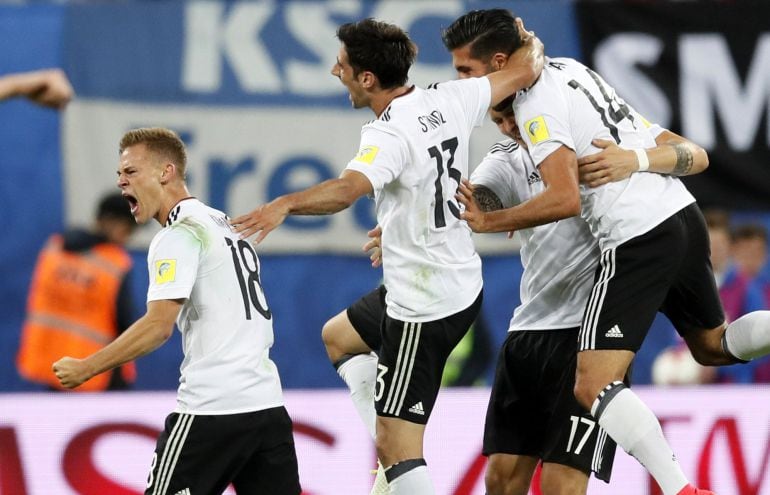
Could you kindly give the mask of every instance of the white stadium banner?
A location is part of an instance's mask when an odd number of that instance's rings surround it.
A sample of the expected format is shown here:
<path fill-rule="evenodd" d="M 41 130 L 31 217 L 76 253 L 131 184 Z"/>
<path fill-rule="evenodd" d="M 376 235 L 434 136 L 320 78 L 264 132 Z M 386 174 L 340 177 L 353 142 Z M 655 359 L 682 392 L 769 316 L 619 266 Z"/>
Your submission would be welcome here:
<path fill-rule="evenodd" d="M 152 393 L 64 394 L 0 394 L 0 495 L 136 495 L 143 492 L 157 433 L 175 404 L 173 392 Z M 694 482 L 721 495 L 770 495 L 770 386 L 705 386 L 697 388 L 636 388 L 643 400 L 655 410 L 687 476 Z M 305 495 L 368 494 L 375 460 L 373 445 L 355 412 L 346 390 L 286 391 L 286 406 L 294 421 L 301 480 Z M 438 495 L 483 495 L 484 458 L 480 456 L 484 415 L 489 391 L 484 388 L 472 389 L 449 389 L 442 391 L 427 432 L 425 454 Z M 588 492 L 594 495 L 653 495 L 653 484 L 637 462 L 619 449 L 610 485 L 592 479 Z"/>

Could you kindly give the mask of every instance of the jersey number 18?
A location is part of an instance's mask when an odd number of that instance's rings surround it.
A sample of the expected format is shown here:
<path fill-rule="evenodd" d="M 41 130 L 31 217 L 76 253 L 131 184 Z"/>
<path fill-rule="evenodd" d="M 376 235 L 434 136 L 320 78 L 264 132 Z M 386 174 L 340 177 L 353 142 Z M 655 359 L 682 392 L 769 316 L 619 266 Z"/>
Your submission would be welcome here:
<path fill-rule="evenodd" d="M 252 307 L 267 320 L 271 320 L 271 312 L 268 307 L 265 298 L 259 275 L 259 264 L 257 256 L 250 243 L 244 240 L 238 240 L 236 245 L 231 239 L 226 237 L 225 240 L 230 249 L 235 270 L 242 296 L 247 320 L 252 320 Z"/>

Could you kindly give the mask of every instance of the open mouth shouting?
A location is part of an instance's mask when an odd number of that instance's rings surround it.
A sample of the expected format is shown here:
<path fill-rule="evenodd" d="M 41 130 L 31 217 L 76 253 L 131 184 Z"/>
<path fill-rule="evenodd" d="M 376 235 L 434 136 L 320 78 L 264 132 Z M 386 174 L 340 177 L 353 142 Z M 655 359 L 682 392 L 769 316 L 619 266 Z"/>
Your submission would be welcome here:
<path fill-rule="evenodd" d="M 138 213 L 139 208 L 139 204 L 137 199 L 133 196 L 129 194 L 125 193 L 123 193 L 123 197 L 125 198 L 129 205 L 131 213 L 136 217 Z"/>

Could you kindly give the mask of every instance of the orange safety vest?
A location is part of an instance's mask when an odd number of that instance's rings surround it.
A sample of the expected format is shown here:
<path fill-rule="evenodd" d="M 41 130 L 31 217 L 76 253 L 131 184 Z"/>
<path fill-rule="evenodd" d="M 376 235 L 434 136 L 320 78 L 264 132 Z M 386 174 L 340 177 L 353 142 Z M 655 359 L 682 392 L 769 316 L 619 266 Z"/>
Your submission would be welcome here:
<path fill-rule="evenodd" d="M 49 240 L 39 256 L 33 277 L 28 300 L 27 316 L 23 328 L 17 363 L 20 374 L 28 380 L 49 385 L 55 388 L 62 389 L 52 369 L 52 363 L 64 356 L 83 358 L 102 348 L 118 335 L 116 305 L 122 280 L 131 266 L 131 259 L 123 249 L 114 244 L 100 243 L 85 251 L 73 252 L 63 249 L 63 238 L 59 235 L 54 235 Z M 110 379 L 110 373 L 106 372 L 92 378 L 77 389 L 83 391 L 98 391 L 107 389 Z M 135 364 L 131 362 L 122 366 L 123 377 L 129 383 L 134 382 L 136 375 Z"/>

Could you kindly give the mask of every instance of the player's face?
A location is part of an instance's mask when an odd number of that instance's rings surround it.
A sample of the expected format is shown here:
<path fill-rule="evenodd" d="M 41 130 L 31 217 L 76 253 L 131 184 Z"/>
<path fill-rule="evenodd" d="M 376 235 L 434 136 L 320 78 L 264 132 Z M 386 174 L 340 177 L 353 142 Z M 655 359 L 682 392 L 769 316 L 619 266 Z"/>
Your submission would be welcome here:
<path fill-rule="evenodd" d="M 130 205 L 131 211 L 137 223 L 142 224 L 153 218 L 163 223 L 159 217 L 163 190 L 162 185 L 163 166 L 160 160 L 146 148 L 145 144 L 138 144 L 127 148 L 122 152 L 119 163 L 117 184 Z"/>
<path fill-rule="evenodd" d="M 331 73 L 339 79 L 348 90 L 351 103 L 354 108 L 362 108 L 368 105 L 368 99 L 364 90 L 357 77 L 354 73 L 354 69 L 350 64 L 345 47 L 341 46 L 336 62 L 332 68 Z"/>
<path fill-rule="evenodd" d="M 515 116 L 512 109 L 510 107 L 501 112 L 490 108 L 490 116 L 493 122 L 495 123 L 502 134 L 514 140 L 526 149 L 526 144 L 523 140 L 515 120 Z"/>
<path fill-rule="evenodd" d="M 472 77 L 480 77 L 495 72 L 490 62 L 471 57 L 471 44 L 461 47 L 451 51 L 453 65 L 457 73 L 458 79 L 464 79 Z"/>

